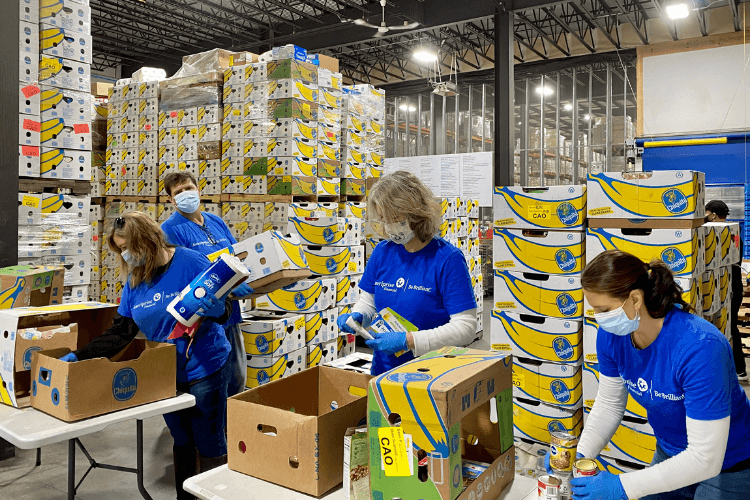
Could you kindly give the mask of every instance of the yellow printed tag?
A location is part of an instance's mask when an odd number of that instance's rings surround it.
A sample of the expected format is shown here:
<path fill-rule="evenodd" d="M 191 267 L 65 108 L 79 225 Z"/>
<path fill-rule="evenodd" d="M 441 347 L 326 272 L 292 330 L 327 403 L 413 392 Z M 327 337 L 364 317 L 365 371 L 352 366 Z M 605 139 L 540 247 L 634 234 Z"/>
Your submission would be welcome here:
<path fill-rule="evenodd" d="M 549 206 L 541 204 L 535 205 L 530 205 L 527 210 L 528 215 L 532 220 L 545 221 L 550 220 L 551 210 Z"/>
<path fill-rule="evenodd" d="M 521 374 L 513 373 L 512 378 L 512 384 L 516 387 L 521 387 L 523 386 L 525 377 Z"/>
<path fill-rule="evenodd" d="M 356 272 L 357 270 L 357 263 L 355 262 L 349 262 L 348 266 L 348 270 L 351 272 Z"/>
<path fill-rule="evenodd" d="M 592 408 L 595 400 L 591 399 L 592 400 L 584 400 L 584 406 L 589 407 L 587 408 Z"/>
<path fill-rule="evenodd" d="M 229 66 L 233 66 L 234 61 L 234 57 L 232 54 L 229 58 Z"/>
<path fill-rule="evenodd" d="M 286 269 L 287 268 L 291 267 L 290 261 L 286 260 L 282 262 L 282 267 Z"/>
<path fill-rule="evenodd" d="M 305 319 L 303 315 L 302 317 L 298 318 L 295 323 L 295 328 L 298 330 L 303 330 L 305 327 Z"/>
<path fill-rule="evenodd" d="M 386 477 L 408 477 L 411 475 L 408 460 L 408 455 L 404 438 L 403 429 L 399 427 L 386 427 L 378 429 L 378 435 L 381 454 L 384 469 Z"/>
<path fill-rule="evenodd" d="M 512 348 L 510 344 L 492 344 L 491 347 L 492 350 L 501 351 L 512 351 Z"/>
<path fill-rule="evenodd" d="M 39 208 L 40 204 L 40 199 L 36 197 L 28 196 L 23 196 L 22 201 L 23 206 L 25 206 L 35 208 Z"/>

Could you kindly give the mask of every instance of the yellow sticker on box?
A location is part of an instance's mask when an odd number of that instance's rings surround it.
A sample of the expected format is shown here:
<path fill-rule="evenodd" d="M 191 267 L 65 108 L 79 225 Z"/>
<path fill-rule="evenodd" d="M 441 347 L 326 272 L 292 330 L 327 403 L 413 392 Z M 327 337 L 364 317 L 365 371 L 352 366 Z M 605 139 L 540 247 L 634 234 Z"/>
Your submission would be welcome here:
<path fill-rule="evenodd" d="M 348 268 L 350 272 L 356 272 L 357 270 L 357 263 L 355 262 L 351 262 L 348 264 Z"/>
<path fill-rule="evenodd" d="M 23 196 L 22 201 L 23 206 L 25 206 L 35 208 L 39 208 L 40 206 L 40 199 L 36 197 L 30 196 Z"/>
<path fill-rule="evenodd" d="M 523 374 L 519 374 L 514 371 L 512 377 L 512 384 L 517 387 L 522 387 L 524 383 L 525 376 Z"/>
<path fill-rule="evenodd" d="M 295 329 L 299 330 L 303 330 L 305 327 L 305 318 L 306 317 L 302 316 L 296 320 L 295 323 Z"/>
<path fill-rule="evenodd" d="M 403 429 L 399 427 L 386 427 L 378 429 L 378 437 L 385 475 L 388 477 L 407 477 L 411 476 L 407 451 L 404 438 Z"/>
<path fill-rule="evenodd" d="M 551 216 L 551 209 L 548 205 L 542 204 L 538 204 L 534 205 L 530 205 L 527 210 L 529 218 L 536 220 L 549 220 Z"/>

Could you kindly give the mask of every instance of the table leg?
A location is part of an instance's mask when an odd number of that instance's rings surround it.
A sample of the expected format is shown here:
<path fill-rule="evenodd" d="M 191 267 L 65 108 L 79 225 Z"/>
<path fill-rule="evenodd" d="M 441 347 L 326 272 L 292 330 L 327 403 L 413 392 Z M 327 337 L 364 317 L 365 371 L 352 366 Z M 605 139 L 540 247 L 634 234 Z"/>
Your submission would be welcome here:
<path fill-rule="evenodd" d="M 41 465 L 41 448 L 37 448 L 36 453 L 36 461 L 35 466 L 38 467 Z"/>
<path fill-rule="evenodd" d="M 144 460 L 143 453 L 144 455 L 143 432 L 143 420 L 137 420 L 137 482 L 139 491 L 145 500 L 152 500 L 152 497 L 147 492 L 144 485 Z"/>
<path fill-rule="evenodd" d="M 68 441 L 68 500 L 74 500 L 76 487 L 75 484 L 75 456 L 76 452 L 75 450 L 76 442 L 75 438 Z"/>

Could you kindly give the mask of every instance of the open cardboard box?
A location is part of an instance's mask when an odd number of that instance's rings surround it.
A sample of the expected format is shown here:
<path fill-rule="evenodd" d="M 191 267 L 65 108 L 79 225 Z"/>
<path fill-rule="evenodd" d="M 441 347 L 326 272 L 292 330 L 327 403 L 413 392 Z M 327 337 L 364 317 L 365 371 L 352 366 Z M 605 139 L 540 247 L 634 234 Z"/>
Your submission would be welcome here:
<path fill-rule="evenodd" d="M 344 438 L 347 428 L 364 424 L 366 413 L 366 389 L 371 376 L 323 366 L 319 366 L 288 377 L 260 386 L 228 399 L 227 403 L 228 421 L 228 463 L 230 469 L 315 496 L 321 496 L 343 481 Z"/>
<path fill-rule="evenodd" d="M 32 384 L 31 405 L 37 409 L 67 422 L 75 421 L 176 396 L 176 345 L 137 339 L 112 358 L 98 358 L 70 363 L 58 360 L 71 351 L 67 348 L 36 352 L 32 356 Z"/>
<path fill-rule="evenodd" d="M 63 348 L 74 350 L 86 344 L 99 335 L 111 325 L 117 309 L 117 305 L 90 302 L 40 307 L 17 308 L 0 310 L 0 357 L 4 360 L 0 367 L 0 402 L 17 407 L 29 406 L 29 399 L 31 387 L 30 362 L 32 353 L 36 351 Z M 45 329 L 75 324 L 77 328 L 69 333 L 58 333 L 49 339 L 25 340 L 18 335 L 18 330 L 30 328 Z"/>
<path fill-rule="evenodd" d="M 64 272 L 63 266 L 53 267 L 27 265 L 23 266 L 13 266 L 0 269 L 0 293 L 4 299 L 0 303 L 0 309 L 5 309 L 30 306 L 37 307 L 62 303 Z"/>

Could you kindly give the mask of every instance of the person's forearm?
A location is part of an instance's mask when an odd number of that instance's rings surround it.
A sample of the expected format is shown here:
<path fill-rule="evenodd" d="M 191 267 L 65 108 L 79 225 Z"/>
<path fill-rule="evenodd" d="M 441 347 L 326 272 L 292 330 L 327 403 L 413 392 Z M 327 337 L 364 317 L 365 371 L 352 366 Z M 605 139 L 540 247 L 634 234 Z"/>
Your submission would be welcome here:
<path fill-rule="evenodd" d="M 408 342 L 409 346 L 417 357 L 436 349 L 448 346 L 469 346 L 476 336 L 476 327 L 477 323 L 476 314 L 476 309 L 472 309 L 451 315 L 449 323 L 436 328 L 426 330 L 422 330 L 411 333 L 414 342 Z M 409 334 L 406 335 L 408 340 Z"/>
<path fill-rule="evenodd" d="M 374 317 L 377 313 L 373 294 L 360 290 L 360 296 L 357 302 L 352 308 L 352 313 L 361 313 L 363 316 L 363 321 L 362 326 L 365 328 L 369 327 Z"/>
<path fill-rule="evenodd" d="M 599 375 L 599 387 L 594 405 L 589 415 L 578 445 L 577 451 L 585 457 L 595 458 L 609 442 L 621 423 L 627 403 L 628 393 L 627 389 L 621 377 L 610 377 Z"/>
<path fill-rule="evenodd" d="M 90 343 L 74 352 L 74 353 L 79 360 L 83 360 L 102 357 L 107 358 L 114 356 L 121 351 L 135 338 L 139 331 L 138 327 L 132 318 L 122 316 L 117 314 L 113 321 L 113 324 L 101 335 L 92 340 Z"/>

